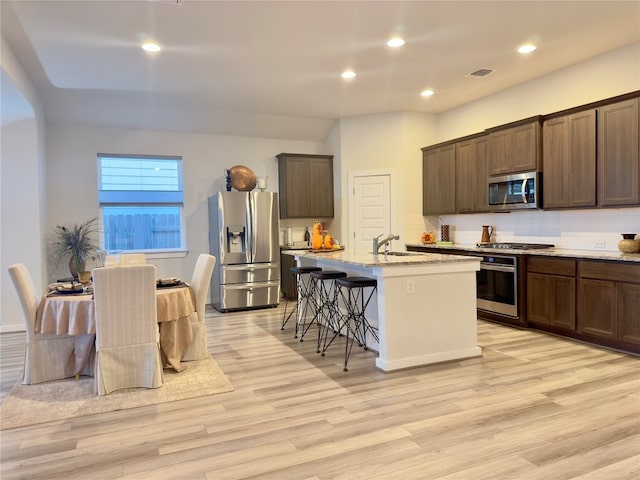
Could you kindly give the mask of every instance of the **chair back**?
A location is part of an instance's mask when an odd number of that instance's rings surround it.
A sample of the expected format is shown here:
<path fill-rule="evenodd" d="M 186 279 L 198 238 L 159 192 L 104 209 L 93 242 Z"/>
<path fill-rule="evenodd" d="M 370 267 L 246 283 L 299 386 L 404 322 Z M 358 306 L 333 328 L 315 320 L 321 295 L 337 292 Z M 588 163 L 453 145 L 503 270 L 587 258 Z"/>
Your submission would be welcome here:
<path fill-rule="evenodd" d="M 191 284 L 194 294 L 196 303 L 195 307 L 199 322 L 204 322 L 206 299 L 210 284 L 216 260 L 215 256 L 203 253 L 199 255 L 193 273 Z"/>
<path fill-rule="evenodd" d="M 93 270 L 95 307 L 96 315 L 96 345 L 97 349 L 104 347 L 132 345 L 157 341 L 158 332 L 157 319 L 157 308 L 155 292 L 156 286 L 156 269 L 154 265 L 133 265 L 116 268 L 97 268 Z"/>
<path fill-rule="evenodd" d="M 128 254 L 120 254 L 120 265 L 142 265 L 146 264 L 146 255 L 143 253 L 132 253 Z"/>
<path fill-rule="evenodd" d="M 9 273 L 18 295 L 23 312 L 27 339 L 32 339 L 35 333 L 35 328 L 36 314 L 39 300 L 35 285 L 27 268 L 23 263 L 17 263 L 8 267 Z"/>

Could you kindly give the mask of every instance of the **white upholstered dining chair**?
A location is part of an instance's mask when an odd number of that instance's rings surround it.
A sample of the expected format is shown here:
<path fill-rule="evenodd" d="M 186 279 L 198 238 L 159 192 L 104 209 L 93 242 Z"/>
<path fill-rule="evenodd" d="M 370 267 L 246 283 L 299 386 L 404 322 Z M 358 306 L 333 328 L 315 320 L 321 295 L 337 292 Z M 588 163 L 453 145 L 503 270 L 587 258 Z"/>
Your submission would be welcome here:
<path fill-rule="evenodd" d="M 193 340 L 184 351 L 182 355 L 182 361 L 189 361 L 200 360 L 208 356 L 207 343 L 207 337 L 205 319 L 206 299 L 210 284 L 216 260 L 215 256 L 203 253 L 199 255 L 193 273 L 191 284 L 195 298 L 195 312 L 191 318 L 191 324 L 193 336 Z"/>
<path fill-rule="evenodd" d="M 36 317 L 38 305 L 40 299 L 30 273 L 24 264 L 18 263 L 8 267 L 9 273 L 18 295 L 23 312 L 26 334 L 26 341 L 23 379 L 22 384 L 33 384 L 73 377 L 77 375 L 93 375 L 93 358 L 89 351 L 93 349 L 94 335 L 80 335 L 76 336 L 49 334 L 41 334 L 36 332 Z M 89 362 L 84 365 L 77 366 L 76 358 L 88 358 Z"/>
<path fill-rule="evenodd" d="M 156 268 L 152 265 L 135 265 L 116 268 L 97 268 L 93 270 L 95 306 L 96 314 L 96 348 L 95 389 L 98 395 L 104 395 L 118 389 L 135 387 L 156 388 L 163 385 L 163 375 L 159 343 L 159 334 L 157 322 L 156 287 Z"/>

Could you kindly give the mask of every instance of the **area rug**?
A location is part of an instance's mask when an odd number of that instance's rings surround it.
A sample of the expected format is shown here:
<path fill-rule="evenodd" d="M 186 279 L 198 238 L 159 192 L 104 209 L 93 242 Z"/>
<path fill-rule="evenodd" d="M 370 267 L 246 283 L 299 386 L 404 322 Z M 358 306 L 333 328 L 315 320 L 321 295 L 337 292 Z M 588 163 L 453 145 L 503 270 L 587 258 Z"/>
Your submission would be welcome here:
<path fill-rule="evenodd" d="M 188 399 L 233 391 L 233 387 L 213 358 L 209 357 L 203 360 L 182 363 L 188 367 L 181 374 L 169 369 L 164 369 L 164 383 L 162 387 L 155 389 L 138 388 L 118 390 L 108 395 L 98 397 L 94 392 L 94 378 L 82 377 L 78 380 L 69 379 L 32 385 L 22 385 L 20 380 L 14 387 L 0 407 L 0 430 L 4 430 L 64 419 Z"/>

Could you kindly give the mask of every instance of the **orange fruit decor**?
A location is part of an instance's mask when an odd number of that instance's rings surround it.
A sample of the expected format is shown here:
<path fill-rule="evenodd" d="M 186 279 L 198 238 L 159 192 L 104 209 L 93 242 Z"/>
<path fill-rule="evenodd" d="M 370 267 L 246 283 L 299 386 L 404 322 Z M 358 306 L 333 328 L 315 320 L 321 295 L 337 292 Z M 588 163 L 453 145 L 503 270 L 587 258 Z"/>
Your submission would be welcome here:
<path fill-rule="evenodd" d="M 322 248 L 323 242 L 321 230 L 321 226 L 319 222 L 314 222 L 313 228 L 312 241 L 312 247 L 314 250 L 318 250 Z"/>
<path fill-rule="evenodd" d="M 323 246 L 323 248 L 328 249 L 332 249 L 334 245 L 334 241 L 333 237 L 329 234 L 327 234 L 324 239 Z"/>
<path fill-rule="evenodd" d="M 423 244 L 426 244 L 435 243 L 435 236 L 433 233 L 429 232 L 423 232 L 421 236 L 421 240 Z"/>

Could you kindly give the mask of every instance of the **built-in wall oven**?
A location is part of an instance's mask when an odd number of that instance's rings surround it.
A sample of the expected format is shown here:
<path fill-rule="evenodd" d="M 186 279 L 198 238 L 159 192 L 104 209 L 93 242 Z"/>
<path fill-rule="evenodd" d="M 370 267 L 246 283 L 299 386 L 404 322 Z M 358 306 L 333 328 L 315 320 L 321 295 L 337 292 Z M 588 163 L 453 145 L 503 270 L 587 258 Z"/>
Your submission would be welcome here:
<path fill-rule="evenodd" d="M 506 255 L 486 255 L 481 258 L 480 269 L 477 273 L 477 308 L 489 312 L 508 316 L 514 318 L 518 318 L 518 288 L 517 257 Z"/>

